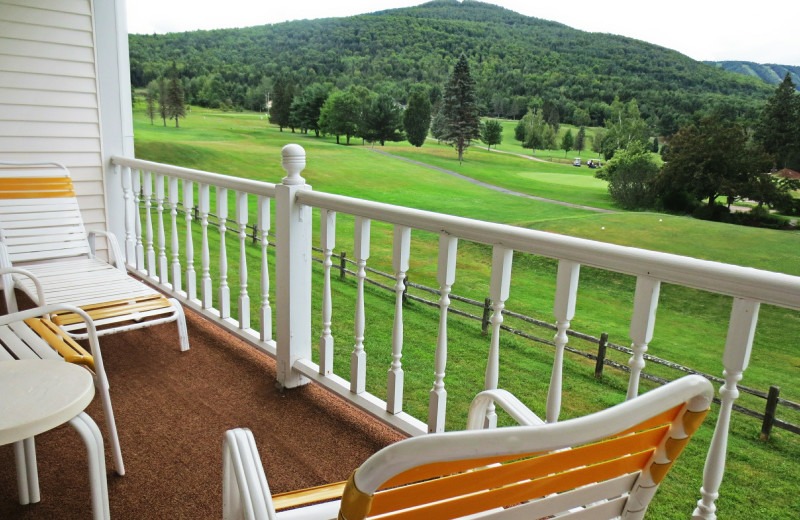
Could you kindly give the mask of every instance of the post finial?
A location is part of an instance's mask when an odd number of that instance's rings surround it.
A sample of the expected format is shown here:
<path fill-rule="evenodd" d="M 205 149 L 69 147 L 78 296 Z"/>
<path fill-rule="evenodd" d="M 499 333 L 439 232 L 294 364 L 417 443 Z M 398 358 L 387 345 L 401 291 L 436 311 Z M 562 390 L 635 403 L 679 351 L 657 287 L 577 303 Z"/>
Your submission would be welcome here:
<path fill-rule="evenodd" d="M 288 144 L 283 147 L 281 152 L 282 158 L 282 167 L 289 174 L 282 179 L 283 185 L 300 185 L 305 184 L 304 178 L 300 176 L 300 172 L 305 168 L 306 162 L 306 156 L 304 148 L 297 144 Z"/>

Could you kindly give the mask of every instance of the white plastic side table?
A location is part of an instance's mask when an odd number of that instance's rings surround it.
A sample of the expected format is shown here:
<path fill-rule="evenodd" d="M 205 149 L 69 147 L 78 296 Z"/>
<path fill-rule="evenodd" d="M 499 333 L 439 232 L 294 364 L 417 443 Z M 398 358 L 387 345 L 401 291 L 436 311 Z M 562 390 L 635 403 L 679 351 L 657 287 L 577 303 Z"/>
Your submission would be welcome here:
<path fill-rule="evenodd" d="M 34 436 L 68 422 L 77 430 L 87 447 L 93 515 L 94 520 L 104 520 L 110 518 L 103 442 L 101 433 L 96 424 L 84 411 L 93 398 L 95 389 L 92 376 L 87 370 L 79 366 L 56 360 L 0 361 L 0 421 L 0 445 L 14 443 L 20 504 L 36 503 L 40 500 L 34 441 Z"/>

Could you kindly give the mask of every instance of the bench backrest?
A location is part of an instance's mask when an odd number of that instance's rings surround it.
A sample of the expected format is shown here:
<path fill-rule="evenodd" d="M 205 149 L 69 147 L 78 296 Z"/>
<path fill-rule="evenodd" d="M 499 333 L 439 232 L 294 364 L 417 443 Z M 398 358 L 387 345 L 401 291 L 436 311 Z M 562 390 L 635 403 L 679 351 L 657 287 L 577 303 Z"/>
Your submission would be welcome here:
<path fill-rule="evenodd" d="M 5 244 L 12 264 L 22 264 L 28 262 L 89 255 L 90 251 L 86 233 L 69 171 L 63 166 L 56 163 L 20 164 L 0 163 L 0 238 Z"/>
<path fill-rule="evenodd" d="M 615 407 L 589 416 L 560 423 L 449 433 L 411 438 L 389 446 L 372 456 L 353 475 L 345 486 L 339 519 L 353 520 L 382 515 L 381 519 L 435 518 L 443 520 L 489 513 L 491 518 L 548 518 L 552 516 L 573 520 L 584 519 L 641 518 L 662 479 L 707 414 L 713 392 L 710 382 L 698 376 L 689 376 Z"/>

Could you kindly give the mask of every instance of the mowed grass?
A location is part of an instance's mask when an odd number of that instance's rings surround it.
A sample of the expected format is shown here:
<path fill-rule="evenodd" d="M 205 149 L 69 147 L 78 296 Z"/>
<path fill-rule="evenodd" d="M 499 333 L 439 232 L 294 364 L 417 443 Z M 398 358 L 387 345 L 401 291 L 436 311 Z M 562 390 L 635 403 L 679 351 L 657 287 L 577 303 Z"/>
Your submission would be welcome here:
<path fill-rule="evenodd" d="M 621 244 L 797 274 L 798 234 L 708 223 L 680 217 L 643 213 L 603 214 L 496 193 L 425 167 L 376 154 L 367 145 L 336 146 L 333 139 L 278 132 L 257 115 L 202 113 L 195 111 L 178 129 L 153 126 L 136 115 L 136 155 L 141 158 L 278 183 L 285 173 L 280 167 L 280 147 L 295 141 L 307 150 L 307 167 L 302 174 L 314 189 Z M 778 430 L 769 442 L 758 441 L 759 421 L 736 414 L 733 420 L 728 467 L 718 508 L 732 518 L 782 518 L 799 506 L 794 487 L 800 473 L 791 462 L 800 456 L 798 437 Z M 663 286 L 651 353 L 720 376 L 722 354 L 731 299 L 680 287 Z M 765 390 L 770 383 L 782 386 L 782 397 L 800 401 L 799 313 L 767 307 L 762 309 L 751 364 L 741 383 Z M 626 344 L 635 282 L 634 278 L 583 267 L 574 329 L 597 335 L 605 331 L 615 343 Z M 447 428 L 463 427 L 468 401 L 482 388 L 488 342 L 476 322 L 451 317 L 448 324 L 449 350 L 446 383 L 449 394 Z M 415 302 L 406 305 L 403 366 L 407 376 L 405 409 L 422 420 L 426 419 L 427 395 L 433 381 L 433 356 L 438 328 L 438 310 Z M 552 348 L 503 333 L 501 341 L 501 385 L 520 397 L 537 412 L 542 414 L 552 359 Z M 626 376 L 608 369 L 602 381 L 593 378 L 593 362 L 568 355 L 565 366 L 563 419 L 606 407 L 624 398 Z M 660 491 L 647 518 L 686 518 L 698 497 L 699 478 L 713 425 L 710 419 Z M 516 254 L 507 308 L 551 322 L 556 262 L 546 258 Z M 367 314 L 368 391 L 383 397 L 390 356 L 394 294 L 367 286 Z M 470 148 L 460 171 L 453 149 L 428 143 L 420 149 L 394 144 L 382 149 L 467 175 L 503 178 L 516 176 L 515 163 L 498 153 Z M 333 333 L 336 343 L 335 372 L 349 378 L 349 354 L 353 344 L 355 281 L 351 276 L 341 282 L 335 275 Z M 488 295 L 491 248 L 461 241 L 454 292 L 481 301 Z M 600 198 L 600 194 L 584 195 L 580 175 L 595 183 L 588 170 L 517 159 L 521 169 L 532 168 L 556 197 Z M 436 287 L 436 235 L 413 232 L 410 280 Z M 373 222 L 370 266 L 391 272 L 391 226 Z M 258 246 L 247 248 L 252 316 L 259 305 L 260 256 Z M 352 217 L 337 216 L 337 249 L 352 255 Z M 321 267 L 314 263 L 313 338 L 320 335 Z M 238 295 L 237 243 L 228 232 L 229 276 L 233 303 Z M 743 405 L 763 408 L 763 400 L 742 398 Z M 645 369 L 673 379 L 679 375 L 662 373 L 651 363 Z M 507 174 L 493 172 L 492 161 L 497 159 Z M 552 331 L 529 330 L 542 338 L 552 338 Z M 195 267 L 199 266 L 199 239 L 195 237 Z M 572 345 L 588 350 L 593 346 L 571 340 Z M 212 251 L 220 240 L 212 232 Z M 525 328 L 508 318 L 508 325 Z M 314 214 L 315 234 L 320 219 Z M 615 355 L 624 364 L 627 356 Z M 796 414 L 787 420 L 800 422 Z"/>

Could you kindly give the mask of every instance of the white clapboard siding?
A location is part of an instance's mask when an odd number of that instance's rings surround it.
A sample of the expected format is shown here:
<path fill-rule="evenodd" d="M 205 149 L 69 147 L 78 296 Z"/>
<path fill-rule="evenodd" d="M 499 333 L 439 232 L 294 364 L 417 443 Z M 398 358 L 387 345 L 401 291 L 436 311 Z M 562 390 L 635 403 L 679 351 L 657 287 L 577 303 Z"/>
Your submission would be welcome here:
<path fill-rule="evenodd" d="M 81 213 L 86 229 L 107 229 L 97 80 L 93 13 L 91 0 L 0 0 L 0 160 L 17 161 L 53 161 L 63 164 L 71 170 Z M 101 250 L 105 241 L 98 241 Z"/>

